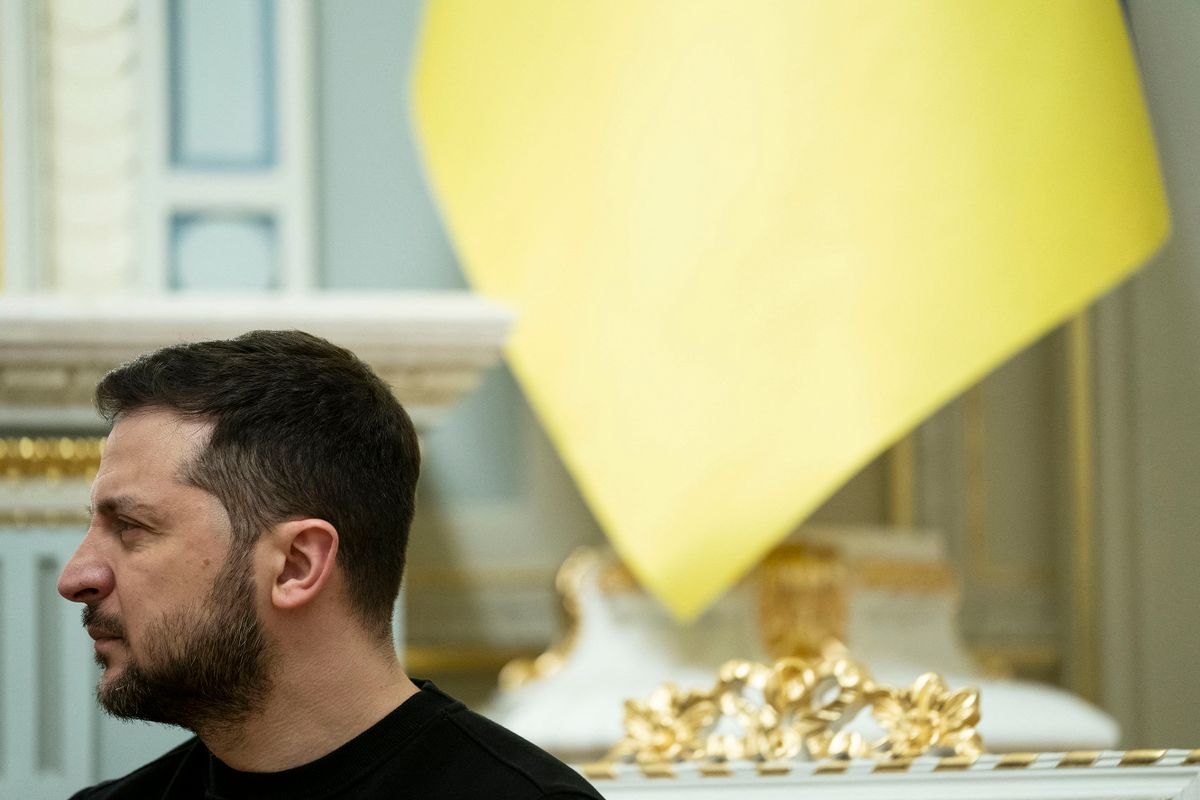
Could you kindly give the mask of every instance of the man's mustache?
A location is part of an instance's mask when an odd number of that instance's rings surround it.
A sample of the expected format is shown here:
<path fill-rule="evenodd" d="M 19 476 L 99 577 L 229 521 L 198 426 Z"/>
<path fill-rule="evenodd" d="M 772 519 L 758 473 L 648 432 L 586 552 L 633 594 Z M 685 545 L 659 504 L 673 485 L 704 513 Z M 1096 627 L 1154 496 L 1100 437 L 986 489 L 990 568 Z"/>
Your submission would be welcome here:
<path fill-rule="evenodd" d="M 123 624 L 117 616 L 99 611 L 97 607 L 90 605 L 85 605 L 81 614 L 83 627 L 94 633 L 98 633 L 108 637 L 119 638 L 125 638 L 125 629 Z"/>

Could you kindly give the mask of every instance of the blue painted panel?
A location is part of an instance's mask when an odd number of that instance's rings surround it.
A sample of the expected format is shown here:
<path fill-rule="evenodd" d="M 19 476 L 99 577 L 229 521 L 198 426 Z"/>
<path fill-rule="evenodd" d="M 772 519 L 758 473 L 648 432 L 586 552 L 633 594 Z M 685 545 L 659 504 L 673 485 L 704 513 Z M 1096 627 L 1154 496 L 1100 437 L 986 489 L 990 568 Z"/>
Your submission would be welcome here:
<path fill-rule="evenodd" d="M 467 287 L 425 183 L 408 116 L 410 71 L 423 2 L 388 0 L 333 1 L 316 3 L 314 32 L 319 56 L 318 151 L 319 211 L 321 259 L 320 286 L 339 289 L 461 289 Z"/>
<path fill-rule="evenodd" d="M 243 213 L 198 213 L 174 215 L 171 225 L 171 252 L 170 287 L 177 290 L 258 289 L 274 289 L 280 286 L 277 227 L 273 217 L 265 214 Z"/>
<path fill-rule="evenodd" d="M 212 171 L 245 171 L 270 169 L 277 162 L 277 71 L 274 0 L 169 0 L 169 51 L 170 147 L 172 164 L 181 169 Z"/>

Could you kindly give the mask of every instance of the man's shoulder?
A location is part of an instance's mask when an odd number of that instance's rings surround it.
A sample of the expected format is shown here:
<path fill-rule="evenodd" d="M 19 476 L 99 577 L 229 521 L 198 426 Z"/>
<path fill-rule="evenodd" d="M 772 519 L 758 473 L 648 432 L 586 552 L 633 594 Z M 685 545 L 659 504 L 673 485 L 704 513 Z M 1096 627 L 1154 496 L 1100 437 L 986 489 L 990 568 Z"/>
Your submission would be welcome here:
<path fill-rule="evenodd" d="M 536 745 L 443 694 L 431 685 L 423 685 L 423 694 L 432 693 L 437 699 L 439 710 L 397 756 L 399 761 L 423 767 L 418 776 L 408 775 L 409 779 L 428 784 L 427 791 L 442 793 L 428 796 L 530 798 L 586 798 L 594 800 L 602 797 L 579 773 Z"/>
<path fill-rule="evenodd" d="M 119 798 L 143 798 L 161 794 L 178 774 L 183 765 L 199 744 L 198 738 L 192 737 L 163 755 L 122 777 L 106 781 L 81 790 L 71 797 L 70 800 L 115 800 Z"/>

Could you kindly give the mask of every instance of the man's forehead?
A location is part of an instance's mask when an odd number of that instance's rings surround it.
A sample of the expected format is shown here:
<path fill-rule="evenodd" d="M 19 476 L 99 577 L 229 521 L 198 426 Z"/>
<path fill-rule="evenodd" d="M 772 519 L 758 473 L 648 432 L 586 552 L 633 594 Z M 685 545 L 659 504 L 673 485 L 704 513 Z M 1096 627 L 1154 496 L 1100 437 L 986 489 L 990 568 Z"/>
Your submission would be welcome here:
<path fill-rule="evenodd" d="M 211 436 L 213 424 L 209 421 L 169 411 L 146 409 L 123 415 L 117 418 L 108 436 L 101 461 L 152 459 L 157 462 L 167 461 L 179 465 L 201 451 Z"/>
<path fill-rule="evenodd" d="M 137 436 L 165 437 L 191 440 L 198 444 L 203 444 L 211 435 L 214 425 L 210 419 L 182 413 L 174 410 L 155 406 L 149 406 L 125 412 L 116 418 L 110 435 L 129 432 Z"/>
<path fill-rule="evenodd" d="M 137 490 L 160 491 L 170 486 L 190 485 L 185 473 L 208 441 L 213 425 L 209 422 L 168 411 L 156 410 L 140 410 L 117 418 L 108 437 L 92 487 L 93 504 L 99 511 L 101 498 L 134 497 L 141 493 Z"/>

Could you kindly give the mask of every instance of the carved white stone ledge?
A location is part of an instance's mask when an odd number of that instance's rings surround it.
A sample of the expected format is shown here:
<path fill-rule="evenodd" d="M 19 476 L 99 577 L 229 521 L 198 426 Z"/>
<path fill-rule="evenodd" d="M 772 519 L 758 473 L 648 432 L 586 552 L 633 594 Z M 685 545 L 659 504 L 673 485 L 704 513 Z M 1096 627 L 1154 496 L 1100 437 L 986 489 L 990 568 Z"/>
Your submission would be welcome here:
<path fill-rule="evenodd" d="M 442 412 L 479 384 L 484 370 L 498 361 L 514 315 L 504 307 L 467 292 L 327 292 L 299 294 L 177 295 L 101 295 L 86 297 L 59 295 L 0 295 L 0 427 L 40 429 L 93 427 L 99 424 L 90 402 L 96 381 L 108 370 L 143 353 L 174 343 L 234 336 L 253 329 L 301 329 L 323 337 L 358 354 L 389 383 L 420 429 L 428 429 Z"/>

